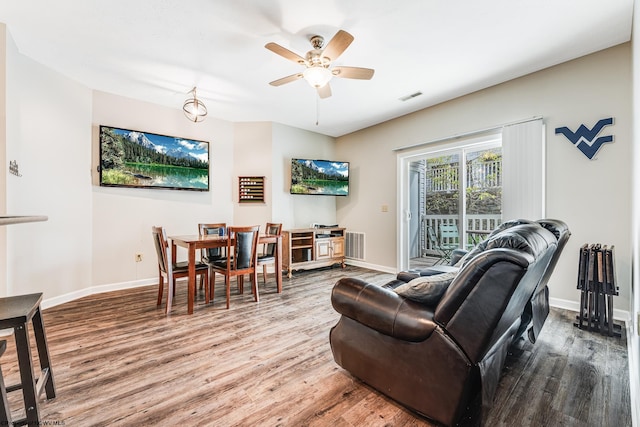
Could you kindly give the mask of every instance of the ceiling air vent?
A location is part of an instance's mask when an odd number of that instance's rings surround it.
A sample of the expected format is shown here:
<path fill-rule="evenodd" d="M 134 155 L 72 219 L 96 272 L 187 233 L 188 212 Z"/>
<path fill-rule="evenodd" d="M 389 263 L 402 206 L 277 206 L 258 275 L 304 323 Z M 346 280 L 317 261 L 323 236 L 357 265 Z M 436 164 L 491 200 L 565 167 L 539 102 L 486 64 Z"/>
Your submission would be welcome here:
<path fill-rule="evenodd" d="M 412 94 L 399 98 L 403 102 L 408 100 L 419 96 L 422 95 L 422 92 L 419 91 Z"/>

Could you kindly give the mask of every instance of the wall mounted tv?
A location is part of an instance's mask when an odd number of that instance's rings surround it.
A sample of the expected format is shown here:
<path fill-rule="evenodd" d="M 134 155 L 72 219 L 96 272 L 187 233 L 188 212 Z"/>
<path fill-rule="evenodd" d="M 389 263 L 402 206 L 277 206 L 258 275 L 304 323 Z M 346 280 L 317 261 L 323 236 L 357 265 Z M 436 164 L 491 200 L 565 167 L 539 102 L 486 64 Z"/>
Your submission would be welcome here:
<path fill-rule="evenodd" d="M 209 191 L 209 143 L 202 141 L 106 126 L 100 126 L 99 134 L 100 148 L 100 186 L 168 189 L 202 191 Z"/>
<path fill-rule="evenodd" d="M 327 195 L 342 196 L 347 196 L 349 193 L 349 163 L 345 162 L 311 159 L 292 159 L 291 164 L 291 194 Z"/>

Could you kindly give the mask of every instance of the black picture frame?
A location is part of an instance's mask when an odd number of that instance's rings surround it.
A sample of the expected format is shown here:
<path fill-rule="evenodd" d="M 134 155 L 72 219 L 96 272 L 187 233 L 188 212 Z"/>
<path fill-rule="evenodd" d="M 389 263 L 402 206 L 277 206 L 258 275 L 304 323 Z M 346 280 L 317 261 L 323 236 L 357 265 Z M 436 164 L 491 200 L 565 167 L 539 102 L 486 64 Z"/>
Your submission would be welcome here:
<path fill-rule="evenodd" d="M 210 191 L 210 159 L 209 142 L 109 126 L 100 125 L 99 130 L 100 161 L 99 170 L 99 186 L 112 187 L 162 189 L 196 191 Z"/>

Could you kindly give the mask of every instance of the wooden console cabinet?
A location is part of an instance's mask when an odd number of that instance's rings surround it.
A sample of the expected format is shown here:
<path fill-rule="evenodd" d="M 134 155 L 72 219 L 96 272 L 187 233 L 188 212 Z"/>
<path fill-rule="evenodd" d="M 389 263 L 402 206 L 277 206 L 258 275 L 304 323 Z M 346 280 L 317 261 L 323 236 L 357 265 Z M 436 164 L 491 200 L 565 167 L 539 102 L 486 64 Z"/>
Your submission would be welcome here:
<path fill-rule="evenodd" d="M 283 269 L 288 271 L 288 278 L 291 278 L 293 270 L 304 270 L 340 264 L 344 269 L 345 265 L 345 229 L 340 227 L 333 227 L 329 228 L 315 228 L 283 230 Z"/>

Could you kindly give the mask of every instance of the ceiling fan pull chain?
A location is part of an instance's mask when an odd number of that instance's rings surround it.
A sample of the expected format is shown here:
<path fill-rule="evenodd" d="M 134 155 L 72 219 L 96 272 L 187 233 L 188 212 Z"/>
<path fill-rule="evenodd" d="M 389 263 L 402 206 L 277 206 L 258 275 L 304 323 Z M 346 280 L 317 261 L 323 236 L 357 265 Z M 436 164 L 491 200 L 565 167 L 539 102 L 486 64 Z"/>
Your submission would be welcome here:
<path fill-rule="evenodd" d="M 318 93 L 316 91 L 316 126 L 320 125 L 319 124 L 319 100 L 320 98 Z"/>

